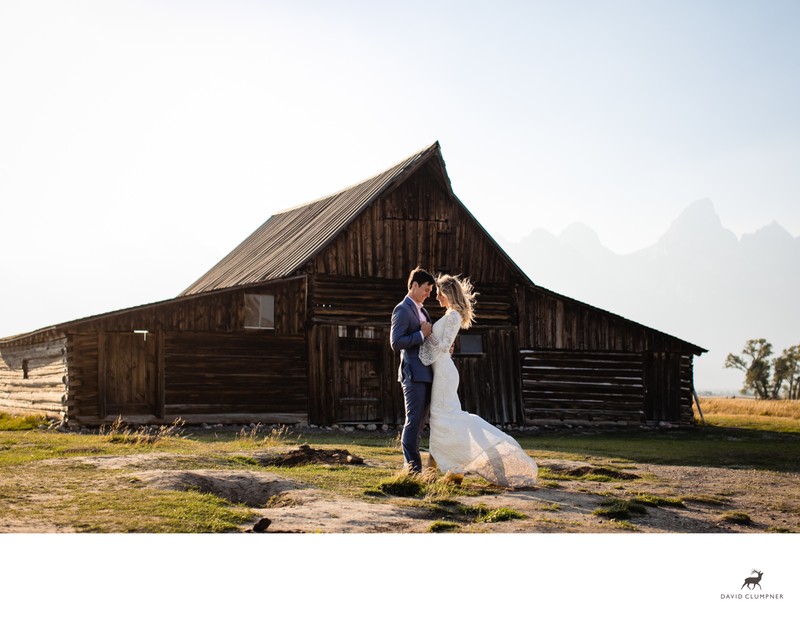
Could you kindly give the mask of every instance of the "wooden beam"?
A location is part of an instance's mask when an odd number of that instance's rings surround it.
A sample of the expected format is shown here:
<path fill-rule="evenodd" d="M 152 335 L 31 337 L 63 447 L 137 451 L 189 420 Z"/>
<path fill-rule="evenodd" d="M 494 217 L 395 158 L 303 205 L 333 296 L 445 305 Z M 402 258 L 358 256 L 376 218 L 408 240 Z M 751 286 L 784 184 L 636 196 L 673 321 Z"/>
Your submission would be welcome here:
<path fill-rule="evenodd" d="M 163 419 L 165 415 L 165 346 L 165 332 L 160 328 L 156 333 L 156 360 L 157 370 L 156 378 L 157 382 L 156 405 L 156 415 L 158 419 Z"/>
<path fill-rule="evenodd" d="M 99 418 L 103 419 L 106 415 L 106 345 L 105 332 L 101 330 L 97 332 L 98 358 L 98 398 L 97 402 Z"/>

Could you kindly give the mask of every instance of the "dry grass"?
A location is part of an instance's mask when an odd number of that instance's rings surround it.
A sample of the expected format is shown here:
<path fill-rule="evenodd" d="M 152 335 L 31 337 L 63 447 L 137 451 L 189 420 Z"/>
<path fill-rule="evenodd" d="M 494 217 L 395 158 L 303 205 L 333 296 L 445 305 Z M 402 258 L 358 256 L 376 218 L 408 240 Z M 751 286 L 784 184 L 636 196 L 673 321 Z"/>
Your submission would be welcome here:
<path fill-rule="evenodd" d="M 97 434 L 108 437 L 110 442 L 115 442 L 139 445 L 151 445 L 163 439 L 173 437 L 180 437 L 183 431 L 184 423 L 179 417 L 172 424 L 155 427 L 146 426 L 135 428 L 127 425 L 120 415 L 110 426 L 102 426 Z"/>
<path fill-rule="evenodd" d="M 726 415 L 757 416 L 787 418 L 800 420 L 800 400 L 764 400 L 737 398 L 724 398 L 710 397 L 701 399 L 701 407 L 704 415 Z M 695 405 L 695 417 L 700 418 Z"/>
<path fill-rule="evenodd" d="M 281 425 L 275 427 L 271 427 L 265 435 L 261 435 L 265 428 L 259 423 L 249 430 L 241 429 L 238 436 L 239 442 L 251 446 L 272 447 L 284 444 L 292 435 L 288 427 Z"/>

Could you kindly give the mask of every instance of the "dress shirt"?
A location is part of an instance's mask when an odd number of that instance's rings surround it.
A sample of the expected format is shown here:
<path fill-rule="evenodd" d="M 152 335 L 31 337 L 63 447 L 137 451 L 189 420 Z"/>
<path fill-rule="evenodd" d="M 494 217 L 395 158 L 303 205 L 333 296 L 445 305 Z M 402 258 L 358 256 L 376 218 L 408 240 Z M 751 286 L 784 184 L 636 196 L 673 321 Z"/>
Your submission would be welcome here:
<path fill-rule="evenodd" d="M 417 308 L 418 316 L 420 324 L 428 321 L 423 312 L 422 313 L 423 304 L 415 300 L 409 295 L 408 297 L 410 298 Z M 424 344 L 425 337 L 422 331 L 420 331 L 421 339 Z"/>

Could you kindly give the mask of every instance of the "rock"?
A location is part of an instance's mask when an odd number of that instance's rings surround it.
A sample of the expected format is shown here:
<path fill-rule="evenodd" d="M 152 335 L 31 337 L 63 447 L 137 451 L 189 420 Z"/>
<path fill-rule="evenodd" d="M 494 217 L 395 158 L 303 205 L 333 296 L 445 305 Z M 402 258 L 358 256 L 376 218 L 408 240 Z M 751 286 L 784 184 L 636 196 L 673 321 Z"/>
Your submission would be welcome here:
<path fill-rule="evenodd" d="M 346 426 L 344 429 L 345 432 L 354 432 L 354 428 L 351 426 Z"/>
<path fill-rule="evenodd" d="M 460 487 L 464 479 L 464 475 L 455 473 L 448 471 L 442 478 L 445 483 L 449 483 Z"/>
<path fill-rule="evenodd" d="M 269 518 L 264 517 L 259 520 L 253 527 L 253 532 L 260 533 L 266 532 L 268 528 L 272 523 Z"/>
<path fill-rule="evenodd" d="M 377 425 L 375 424 L 367 424 L 366 426 L 366 430 L 369 431 L 376 431 L 377 429 Z"/>
<path fill-rule="evenodd" d="M 382 431 L 384 431 L 384 432 L 389 430 L 389 426 L 387 424 L 383 424 L 381 427 Z"/>
<path fill-rule="evenodd" d="M 356 427 L 356 429 L 360 431 L 364 431 L 365 429 L 365 425 L 361 424 L 357 424 Z"/>

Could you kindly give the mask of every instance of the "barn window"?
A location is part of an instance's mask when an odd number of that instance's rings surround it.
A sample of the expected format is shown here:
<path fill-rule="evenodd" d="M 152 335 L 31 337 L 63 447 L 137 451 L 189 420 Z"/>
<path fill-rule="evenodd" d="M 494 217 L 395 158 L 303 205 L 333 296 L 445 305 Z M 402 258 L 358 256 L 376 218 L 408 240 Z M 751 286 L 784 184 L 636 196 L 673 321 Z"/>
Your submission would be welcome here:
<path fill-rule="evenodd" d="M 379 339 L 378 331 L 373 327 L 351 326 L 338 325 L 338 337 L 343 338 L 375 339 Z"/>
<path fill-rule="evenodd" d="M 22 363 L 23 379 L 29 379 L 29 360 L 25 359 Z"/>
<path fill-rule="evenodd" d="M 482 335 L 478 334 L 463 334 L 459 336 L 459 342 L 458 355 L 479 355 L 484 353 Z"/>
<path fill-rule="evenodd" d="M 274 295 L 249 294 L 245 294 L 245 313 L 244 324 L 245 328 L 258 329 L 275 329 L 274 306 Z"/>

